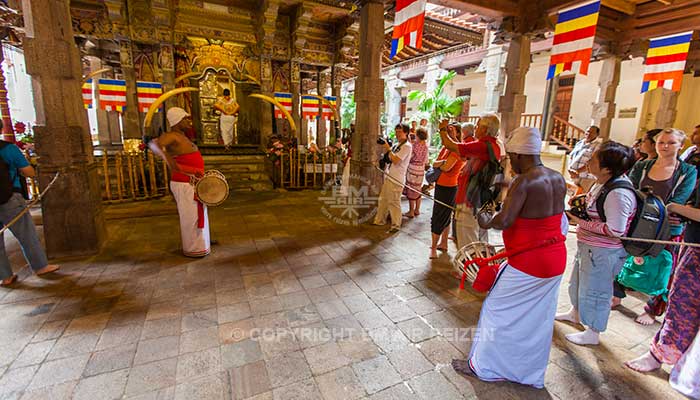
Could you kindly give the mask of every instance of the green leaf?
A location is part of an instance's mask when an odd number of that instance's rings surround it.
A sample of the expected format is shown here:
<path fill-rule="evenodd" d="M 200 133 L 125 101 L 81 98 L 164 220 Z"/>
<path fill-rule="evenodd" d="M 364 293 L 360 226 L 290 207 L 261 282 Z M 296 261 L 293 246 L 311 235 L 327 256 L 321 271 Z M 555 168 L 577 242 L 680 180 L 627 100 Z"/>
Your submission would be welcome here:
<path fill-rule="evenodd" d="M 419 100 L 422 96 L 425 96 L 425 93 L 421 91 L 416 90 L 411 92 L 408 95 L 408 100 L 413 101 Z"/>

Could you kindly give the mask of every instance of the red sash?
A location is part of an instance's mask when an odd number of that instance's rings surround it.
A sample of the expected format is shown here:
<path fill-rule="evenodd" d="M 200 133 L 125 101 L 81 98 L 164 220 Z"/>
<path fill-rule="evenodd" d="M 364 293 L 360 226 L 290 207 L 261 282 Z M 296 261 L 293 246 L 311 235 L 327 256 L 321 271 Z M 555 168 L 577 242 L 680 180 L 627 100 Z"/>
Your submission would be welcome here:
<path fill-rule="evenodd" d="M 187 173 L 194 175 L 197 172 L 204 172 L 204 162 L 200 151 L 178 155 L 173 158 L 181 169 Z M 195 193 L 194 200 L 197 201 L 198 221 L 197 226 L 200 230 L 204 228 L 204 208 L 202 203 L 200 202 Z M 184 182 L 189 183 L 191 179 L 189 175 L 173 171 L 172 170 L 171 180 L 177 182 Z"/>

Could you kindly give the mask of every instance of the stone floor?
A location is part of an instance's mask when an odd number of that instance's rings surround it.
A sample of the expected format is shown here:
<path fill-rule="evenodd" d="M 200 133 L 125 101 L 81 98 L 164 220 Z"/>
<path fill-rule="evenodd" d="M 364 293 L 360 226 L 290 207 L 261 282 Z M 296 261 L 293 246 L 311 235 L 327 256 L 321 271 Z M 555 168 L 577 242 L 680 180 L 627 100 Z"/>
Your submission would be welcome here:
<path fill-rule="evenodd" d="M 645 328 L 632 322 L 643 303 L 632 297 L 624 301 L 627 308 L 612 312 L 610 326 L 598 347 L 580 347 L 569 344 L 562 336 L 576 328 L 557 322 L 544 390 L 538 390 L 509 383 L 486 383 L 458 376 L 448 364 L 452 358 L 464 358 L 479 314 L 481 297 L 473 291 L 459 291 L 448 256 L 428 261 L 429 202 L 420 217 L 406 222 L 401 232 L 390 237 L 382 227 L 345 227 L 332 222 L 320 213 L 319 193 L 308 192 L 241 194 L 210 212 L 211 229 L 220 243 L 206 259 L 192 260 L 180 256 L 177 218 L 166 204 L 162 213 L 149 206 L 111 207 L 111 215 L 128 216 L 128 209 L 148 209 L 156 216 L 109 221 L 110 239 L 101 255 L 87 260 L 64 262 L 62 272 L 44 280 L 30 275 L 25 267 L 20 271 L 21 281 L 14 289 L 0 289 L 0 398 L 5 399 L 263 399 L 515 399 L 599 399 L 680 398 L 667 384 L 668 370 L 646 376 L 625 369 L 622 362 L 643 352 L 659 325 Z M 565 282 L 560 295 L 560 310 L 569 307 Z M 567 245 L 576 246 L 571 236 Z"/>

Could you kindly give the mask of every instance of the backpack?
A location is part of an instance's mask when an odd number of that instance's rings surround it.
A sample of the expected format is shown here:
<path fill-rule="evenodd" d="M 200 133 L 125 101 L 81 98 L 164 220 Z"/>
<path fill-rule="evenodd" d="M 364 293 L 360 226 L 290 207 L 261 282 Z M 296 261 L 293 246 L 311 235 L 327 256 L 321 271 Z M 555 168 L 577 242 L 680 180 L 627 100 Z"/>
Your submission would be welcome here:
<path fill-rule="evenodd" d="M 501 191 L 500 183 L 503 179 L 503 167 L 496 157 L 490 142 L 485 142 L 489 155 L 489 159 L 485 165 L 476 173 L 470 177 L 469 183 L 466 192 L 466 198 L 471 204 L 475 213 L 485 204 L 491 201 L 496 202 Z"/>
<path fill-rule="evenodd" d="M 15 192 L 13 182 L 10 175 L 10 167 L 8 163 L 0 156 L 0 204 L 6 204 Z M 0 140 L 0 150 L 11 143 L 5 141 Z"/>
<path fill-rule="evenodd" d="M 620 188 L 631 190 L 636 196 L 637 208 L 629 227 L 626 237 L 645 239 L 660 240 L 670 240 L 670 228 L 666 209 L 663 200 L 657 196 L 648 188 L 636 190 L 630 181 L 614 179 L 607 182 L 603 187 L 596 201 L 596 209 L 602 221 L 606 222 L 604 211 L 604 202 L 610 191 Z M 649 256 L 656 257 L 665 248 L 664 244 L 642 242 L 622 240 L 624 249 L 631 255 L 637 257 Z"/>

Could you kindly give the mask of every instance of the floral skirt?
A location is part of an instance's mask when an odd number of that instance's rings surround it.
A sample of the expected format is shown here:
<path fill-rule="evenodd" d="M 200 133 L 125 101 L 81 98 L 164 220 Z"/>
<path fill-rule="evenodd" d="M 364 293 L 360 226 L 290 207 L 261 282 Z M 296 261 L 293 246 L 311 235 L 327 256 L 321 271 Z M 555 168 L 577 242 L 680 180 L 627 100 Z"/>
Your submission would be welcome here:
<path fill-rule="evenodd" d="M 417 200 L 421 195 L 421 190 L 425 173 L 424 166 L 422 165 L 409 164 L 407 171 L 406 178 L 406 186 L 409 188 L 404 188 L 403 194 L 410 200 Z"/>

